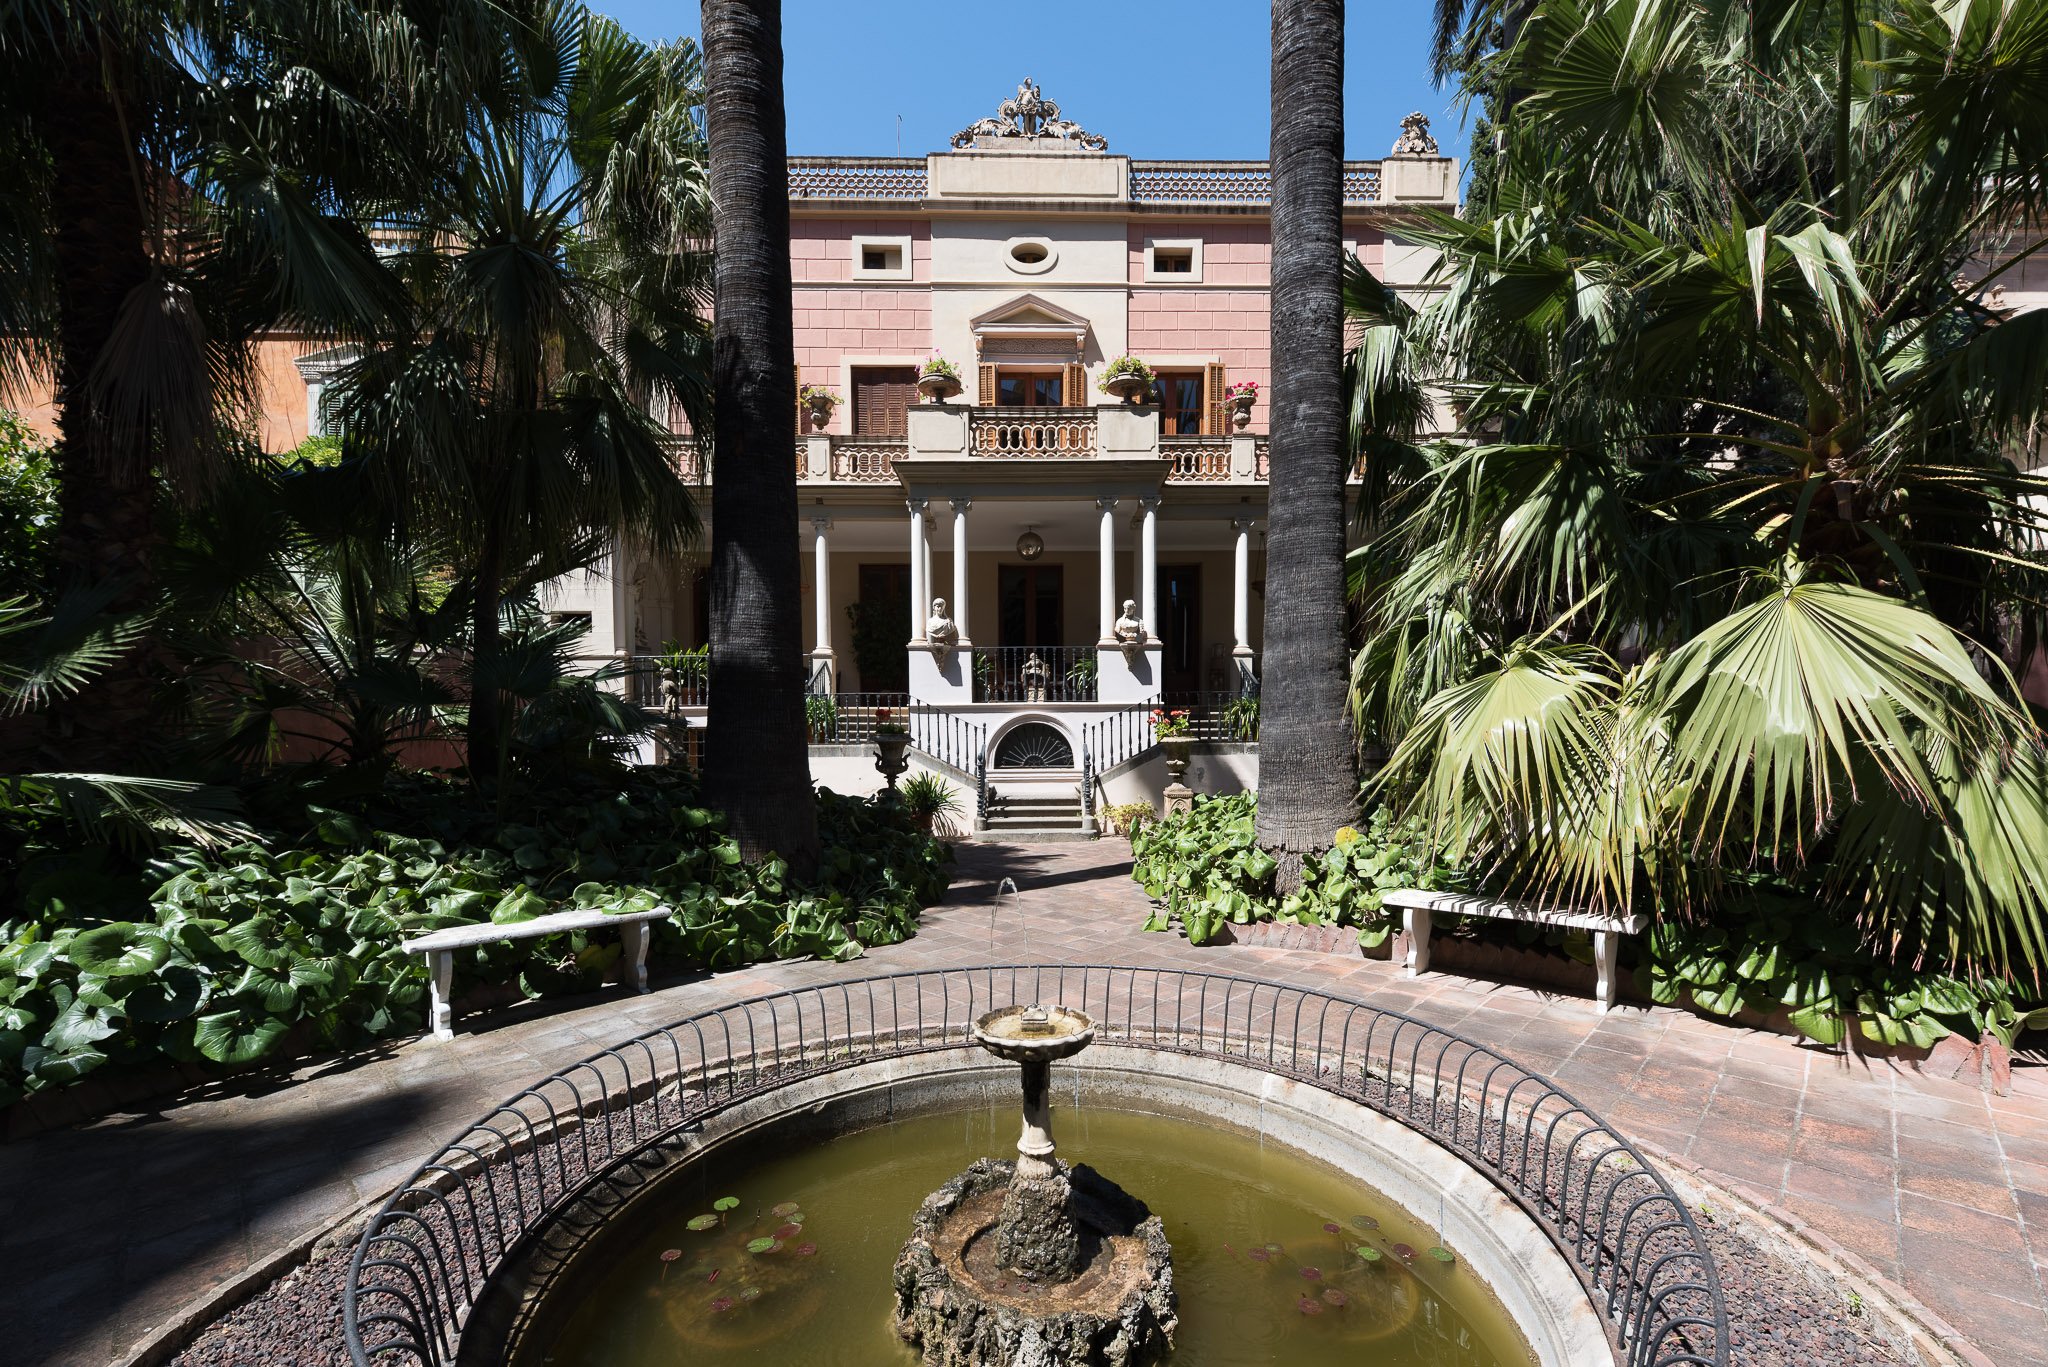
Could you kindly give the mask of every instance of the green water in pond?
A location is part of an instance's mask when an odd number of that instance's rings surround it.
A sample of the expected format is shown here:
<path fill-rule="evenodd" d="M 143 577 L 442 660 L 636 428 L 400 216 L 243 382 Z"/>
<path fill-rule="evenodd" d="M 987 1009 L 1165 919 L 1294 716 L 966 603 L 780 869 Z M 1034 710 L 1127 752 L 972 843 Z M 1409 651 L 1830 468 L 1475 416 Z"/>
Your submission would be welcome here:
<path fill-rule="evenodd" d="M 556 1367 L 675 1367 L 676 1363 L 789 1367 L 915 1367 L 916 1355 L 891 1332 L 891 1267 L 922 1199 L 980 1155 L 1007 1155 L 1015 1145 L 1016 1113 L 976 1110 L 903 1121 L 793 1153 L 703 1162 L 628 1215 L 634 1226 L 594 1254 L 611 1260 L 564 1318 L 544 1360 Z M 1083 1109 L 1061 1111 L 1055 1127 L 1063 1158 L 1092 1165 L 1144 1200 L 1161 1216 L 1173 1250 L 1180 1319 L 1173 1362 L 1177 1366 L 1519 1367 L 1532 1357 L 1492 1295 L 1463 1265 L 1432 1260 L 1433 1228 L 1347 1178 L 1278 1145 L 1176 1119 Z"/>

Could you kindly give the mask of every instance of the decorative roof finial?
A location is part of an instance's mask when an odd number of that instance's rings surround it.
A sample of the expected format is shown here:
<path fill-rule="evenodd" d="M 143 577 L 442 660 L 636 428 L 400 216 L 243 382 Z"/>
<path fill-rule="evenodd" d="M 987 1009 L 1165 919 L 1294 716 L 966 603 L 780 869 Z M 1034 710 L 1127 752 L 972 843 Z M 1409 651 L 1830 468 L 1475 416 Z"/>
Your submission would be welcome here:
<path fill-rule="evenodd" d="M 1430 119 L 1419 110 L 1404 117 L 1401 121 L 1401 133 L 1392 147 L 1391 156 L 1433 157 L 1441 155 L 1438 144 L 1429 131 Z"/>
<path fill-rule="evenodd" d="M 1090 151 L 1107 151 L 1107 138 L 1087 132 L 1071 121 L 1062 119 L 1057 102 L 1042 96 L 1039 86 L 1026 77 L 1013 97 L 1000 103 L 997 117 L 980 119 L 953 137 L 952 144 L 955 149 L 970 147 L 980 138 L 1020 138 L 1029 141 L 1048 138 L 1071 143 Z"/>

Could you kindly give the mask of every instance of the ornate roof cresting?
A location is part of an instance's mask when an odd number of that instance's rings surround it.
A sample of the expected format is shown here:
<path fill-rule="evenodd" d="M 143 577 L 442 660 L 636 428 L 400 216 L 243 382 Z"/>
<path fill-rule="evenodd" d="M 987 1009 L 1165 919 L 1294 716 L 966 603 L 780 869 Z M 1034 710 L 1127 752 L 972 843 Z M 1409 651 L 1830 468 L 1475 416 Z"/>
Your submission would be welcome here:
<path fill-rule="evenodd" d="M 971 147 L 979 138 L 1020 138 L 1030 141 L 1047 138 L 1071 143 L 1090 151 L 1107 151 L 1107 138 L 1084 131 L 1077 123 L 1061 118 L 1059 104 L 1043 97 L 1038 86 L 1027 77 L 1020 85 L 1015 96 L 1000 103 L 997 117 L 979 119 L 952 138 L 952 146 L 957 149 Z"/>
<path fill-rule="evenodd" d="M 1400 156 L 1433 157 L 1440 155 L 1439 145 L 1429 131 L 1430 119 L 1419 110 L 1404 117 L 1401 121 L 1401 132 L 1391 150 L 1391 155 Z"/>

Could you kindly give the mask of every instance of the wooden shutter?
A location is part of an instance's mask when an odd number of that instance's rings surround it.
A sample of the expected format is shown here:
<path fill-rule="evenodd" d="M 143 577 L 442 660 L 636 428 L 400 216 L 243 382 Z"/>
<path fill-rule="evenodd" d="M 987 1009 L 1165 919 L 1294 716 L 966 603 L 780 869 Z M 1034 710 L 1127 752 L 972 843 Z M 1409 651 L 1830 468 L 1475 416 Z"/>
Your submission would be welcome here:
<path fill-rule="evenodd" d="M 997 402 L 997 386 L 996 367 L 992 364 L 983 364 L 978 365 L 978 387 L 979 397 L 978 402 L 980 406 L 994 406 Z"/>
<path fill-rule="evenodd" d="M 1224 409 L 1224 391 L 1227 386 L 1227 368 L 1220 362 L 1207 364 L 1204 382 L 1202 431 L 1206 435 L 1225 435 L 1231 430 Z"/>
<path fill-rule="evenodd" d="M 808 427 L 806 406 L 802 398 L 803 383 L 800 363 L 795 368 L 795 390 L 796 394 L 795 411 L 796 434 L 800 438 L 807 433 Z"/>
<path fill-rule="evenodd" d="M 1086 392 L 1086 367 L 1082 364 L 1077 362 L 1065 366 L 1063 382 L 1063 405 L 1070 407 L 1084 406 L 1089 402 Z"/>
<path fill-rule="evenodd" d="M 901 440 L 907 436 L 907 410 L 915 400 L 917 370 L 912 367 L 856 367 L 853 372 L 853 431 L 857 436 L 878 440 Z"/>

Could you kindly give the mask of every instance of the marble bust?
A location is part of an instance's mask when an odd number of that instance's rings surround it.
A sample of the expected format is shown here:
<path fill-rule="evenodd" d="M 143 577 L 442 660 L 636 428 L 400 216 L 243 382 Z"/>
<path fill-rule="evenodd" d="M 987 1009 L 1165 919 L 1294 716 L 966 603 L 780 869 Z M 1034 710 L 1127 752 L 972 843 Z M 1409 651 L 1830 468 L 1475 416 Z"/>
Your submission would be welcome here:
<path fill-rule="evenodd" d="M 935 598 L 932 603 L 932 609 L 925 628 L 925 637 L 931 648 L 935 664 L 943 672 L 959 642 L 959 630 L 950 615 L 945 598 Z"/>
<path fill-rule="evenodd" d="M 1127 661 L 1134 665 L 1138 656 L 1148 637 L 1146 625 L 1138 615 L 1136 600 L 1125 599 L 1122 606 L 1122 613 L 1114 623 L 1113 634 Z"/>
<path fill-rule="evenodd" d="M 1145 624 L 1137 614 L 1137 606 L 1134 599 L 1125 599 L 1122 605 L 1122 614 L 1115 622 L 1113 632 L 1115 639 L 1122 643 L 1144 643 L 1148 633 Z"/>

